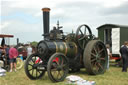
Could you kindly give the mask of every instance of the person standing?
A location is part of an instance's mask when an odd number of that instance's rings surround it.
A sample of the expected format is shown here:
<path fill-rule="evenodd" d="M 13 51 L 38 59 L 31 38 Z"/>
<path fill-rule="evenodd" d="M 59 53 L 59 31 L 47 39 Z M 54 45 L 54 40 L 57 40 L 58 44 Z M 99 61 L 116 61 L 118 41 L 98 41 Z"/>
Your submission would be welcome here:
<path fill-rule="evenodd" d="M 16 72 L 16 59 L 18 55 L 18 53 L 17 49 L 12 46 L 11 47 L 9 51 L 10 64 L 10 72 L 12 72 L 14 66 Z"/>
<path fill-rule="evenodd" d="M 9 49 L 10 49 L 9 45 L 5 45 L 6 56 L 8 60 L 9 58 Z"/>
<path fill-rule="evenodd" d="M 127 72 L 128 62 L 128 41 L 125 41 L 124 44 L 120 49 L 121 56 L 123 61 L 122 72 Z"/>
<path fill-rule="evenodd" d="M 27 56 L 30 56 L 32 53 L 32 48 L 30 44 L 29 45 L 27 48 Z"/>
<path fill-rule="evenodd" d="M 1 45 L 0 48 L 0 68 L 4 66 L 4 63 L 2 59 L 2 54 Z"/>
<path fill-rule="evenodd" d="M 108 43 L 106 46 L 108 55 L 108 60 L 107 69 L 109 69 L 109 60 L 111 55 L 110 51 L 110 47 Z"/>

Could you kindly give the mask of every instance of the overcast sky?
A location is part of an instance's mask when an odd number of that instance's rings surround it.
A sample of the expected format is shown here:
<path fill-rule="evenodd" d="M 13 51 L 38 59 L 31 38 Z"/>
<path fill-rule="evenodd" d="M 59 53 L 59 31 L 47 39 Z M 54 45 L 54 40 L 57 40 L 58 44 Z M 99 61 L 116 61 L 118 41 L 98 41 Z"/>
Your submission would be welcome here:
<path fill-rule="evenodd" d="M 50 28 L 51 30 L 53 26 L 56 26 L 56 23 L 58 19 L 60 21 L 60 25 L 64 26 L 63 27 L 64 32 L 66 32 L 71 33 L 73 29 L 74 31 L 75 32 L 79 25 L 83 24 L 87 24 L 91 29 L 93 34 L 97 36 L 97 30 L 96 28 L 104 24 L 108 23 L 113 24 L 128 25 L 128 0 L 1 0 L 0 5 L 1 9 L 0 11 L 1 15 L 0 20 L 1 20 L 0 29 L 0 33 L 5 34 L 11 34 L 15 36 L 13 37 L 15 38 L 11 39 L 11 44 L 15 44 L 16 42 L 16 38 L 19 38 L 21 43 L 25 43 L 33 41 L 39 41 L 43 39 L 43 37 L 41 36 L 43 33 L 43 26 L 42 13 L 41 9 L 45 7 L 49 7 L 51 9 L 50 14 Z"/>

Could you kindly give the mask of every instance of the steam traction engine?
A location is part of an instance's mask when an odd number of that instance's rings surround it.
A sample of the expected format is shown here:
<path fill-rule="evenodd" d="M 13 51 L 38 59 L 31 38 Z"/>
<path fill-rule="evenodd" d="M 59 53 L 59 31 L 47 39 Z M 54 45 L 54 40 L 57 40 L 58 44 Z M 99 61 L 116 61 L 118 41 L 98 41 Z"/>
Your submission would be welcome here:
<path fill-rule="evenodd" d="M 43 37 L 44 35 L 44 40 L 40 41 L 37 46 L 37 52 L 28 57 L 25 63 L 25 72 L 28 77 L 33 80 L 35 80 L 41 78 L 45 73 L 47 71 L 49 77 L 53 82 L 57 82 L 62 81 L 64 80 L 69 70 L 75 71 L 79 71 L 81 67 L 82 68 L 86 68 L 86 70 L 88 73 L 93 75 L 100 74 L 104 73 L 106 69 L 108 57 L 107 59 L 107 53 L 105 45 L 100 40 L 96 40 L 92 33 L 90 28 L 86 25 L 84 24 L 79 26 L 75 34 L 73 32 L 67 35 L 63 35 L 63 30 L 61 30 L 59 29 L 63 27 L 60 27 L 58 22 L 57 24 L 57 27 L 54 27 L 49 33 L 49 13 L 50 9 L 48 8 L 44 8 L 42 9 L 43 13 L 44 31 Z"/>

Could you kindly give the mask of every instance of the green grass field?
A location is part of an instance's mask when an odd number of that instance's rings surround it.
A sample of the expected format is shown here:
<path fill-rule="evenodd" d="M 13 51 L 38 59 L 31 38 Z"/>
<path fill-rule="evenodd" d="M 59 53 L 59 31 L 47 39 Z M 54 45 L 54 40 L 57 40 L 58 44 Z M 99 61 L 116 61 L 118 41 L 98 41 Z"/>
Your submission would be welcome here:
<path fill-rule="evenodd" d="M 128 72 L 121 72 L 121 68 L 119 67 L 110 66 L 110 69 L 105 72 L 104 74 L 100 75 L 92 76 L 88 75 L 84 69 L 83 68 L 80 72 L 69 74 L 67 75 L 76 75 L 81 77 L 86 80 L 92 80 L 96 82 L 96 85 L 128 85 Z M 24 71 L 24 68 L 21 68 L 23 69 L 16 71 L 18 72 L 8 72 L 7 71 L 6 76 L 2 77 L 0 77 L 0 85 L 66 85 L 66 81 L 61 82 L 57 83 L 52 83 L 49 79 L 46 72 L 45 76 L 42 77 L 42 79 L 36 80 L 30 80 L 26 75 Z"/>

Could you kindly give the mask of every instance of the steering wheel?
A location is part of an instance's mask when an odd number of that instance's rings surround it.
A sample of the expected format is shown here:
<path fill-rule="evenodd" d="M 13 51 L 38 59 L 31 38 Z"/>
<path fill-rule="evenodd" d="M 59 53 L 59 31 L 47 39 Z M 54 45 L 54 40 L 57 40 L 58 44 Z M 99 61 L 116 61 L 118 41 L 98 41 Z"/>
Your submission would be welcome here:
<path fill-rule="evenodd" d="M 80 25 L 77 29 L 76 34 L 76 39 L 78 44 L 81 49 L 84 49 L 86 44 L 89 39 L 92 39 L 92 34 L 91 30 L 89 26 L 85 24 L 82 24 L 84 25 Z"/>

